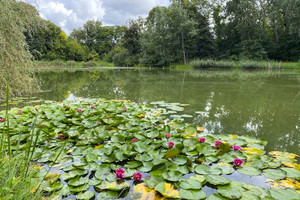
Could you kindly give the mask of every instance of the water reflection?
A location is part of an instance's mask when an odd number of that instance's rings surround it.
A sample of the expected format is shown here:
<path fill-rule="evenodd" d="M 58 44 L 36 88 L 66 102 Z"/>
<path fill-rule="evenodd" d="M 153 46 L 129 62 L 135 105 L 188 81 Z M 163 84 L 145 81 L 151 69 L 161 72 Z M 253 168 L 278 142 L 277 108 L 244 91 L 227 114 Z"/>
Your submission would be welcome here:
<path fill-rule="evenodd" d="M 52 91 L 39 94 L 38 97 L 47 100 L 54 100 L 59 101 L 76 96 L 83 97 L 100 97 L 108 99 L 129 99 L 133 101 L 149 103 L 155 101 L 178 102 L 191 105 L 185 108 L 184 113 L 189 114 L 194 116 L 194 118 L 186 120 L 198 125 L 204 126 L 207 131 L 214 133 L 224 133 L 241 135 L 246 134 L 266 139 L 269 143 L 266 150 L 281 150 L 293 152 L 299 154 L 300 128 L 300 72 L 262 71 L 247 72 L 233 71 L 202 71 L 198 70 L 184 71 L 156 70 L 120 69 L 102 69 L 104 70 L 80 71 L 74 71 L 40 72 L 39 75 L 43 81 L 42 89 Z"/>

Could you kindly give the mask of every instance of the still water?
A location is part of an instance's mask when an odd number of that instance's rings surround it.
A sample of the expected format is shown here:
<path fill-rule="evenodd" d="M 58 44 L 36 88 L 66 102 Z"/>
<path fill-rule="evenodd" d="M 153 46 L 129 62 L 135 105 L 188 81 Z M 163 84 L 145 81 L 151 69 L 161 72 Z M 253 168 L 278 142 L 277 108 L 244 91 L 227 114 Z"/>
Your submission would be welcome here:
<path fill-rule="evenodd" d="M 42 71 L 38 73 L 42 81 L 43 92 L 37 95 L 38 99 L 60 101 L 74 96 L 79 97 L 99 97 L 109 99 L 128 99 L 132 101 L 149 103 L 157 101 L 176 102 L 190 105 L 180 114 L 188 114 L 194 116 L 185 120 L 199 126 L 203 126 L 205 130 L 214 134 L 223 133 L 242 135 L 246 134 L 265 139 L 269 142 L 267 147 L 267 151 L 276 150 L 286 151 L 300 154 L 300 71 L 236 71 L 192 70 L 185 71 L 156 69 L 96 69 L 94 70 L 70 71 Z"/>

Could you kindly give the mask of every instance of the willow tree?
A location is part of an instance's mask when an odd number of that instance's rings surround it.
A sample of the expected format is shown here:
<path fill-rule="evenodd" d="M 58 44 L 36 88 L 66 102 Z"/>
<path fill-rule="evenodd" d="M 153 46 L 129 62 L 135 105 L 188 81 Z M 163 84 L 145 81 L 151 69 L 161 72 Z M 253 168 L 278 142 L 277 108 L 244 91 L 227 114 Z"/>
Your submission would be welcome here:
<path fill-rule="evenodd" d="M 14 96 L 28 94 L 36 91 L 39 89 L 38 82 L 34 75 L 32 68 L 33 67 L 32 56 L 28 50 L 24 35 L 24 31 L 30 29 L 38 18 L 38 13 L 34 7 L 28 4 L 14 0 L 0 0 L 0 70 L 0 99 L 5 97 L 6 83 L 8 81 L 10 88 L 10 95 Z"/>

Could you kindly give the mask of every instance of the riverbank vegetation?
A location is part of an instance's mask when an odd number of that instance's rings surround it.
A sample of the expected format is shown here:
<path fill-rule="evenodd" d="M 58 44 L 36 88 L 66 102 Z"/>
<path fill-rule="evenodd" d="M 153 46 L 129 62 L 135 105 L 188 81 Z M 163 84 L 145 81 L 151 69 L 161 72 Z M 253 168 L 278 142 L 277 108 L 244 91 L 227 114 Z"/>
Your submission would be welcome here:
<path fill-rule="evenodd" d="M 267 61 L 271 64 L 278 64 L 271 61 L 299 62 L 300 56 L 300 16 L 299 12 L 300 6 L 299 1 L 259 1 L 255 0 L 245 1 L 229 0 L 221 3 L 217 1 L 172 0 L 168 7 L 154 7 L 145 19 L 129 20 L 126 26 L 105 26 L 99 21 L 88 21 L 81 27 L 73 30 L 68 37 L 61 28 L 49 21 L 43 20 L 31 35 L 26 33 L 26 38 L 30 51 L 36 60 L 93 61 L 102 60 L 109 63 L 113 62 L 115 66 L 133 66 L 139 64 L 146 66 L 167 66 L 171 64 L 186 64 L 193 60 L 227 60 L 231 62 L 222 61 L 215 64 L 221 67 L 226 66 L 240 66 L 256 64 L 260 67 L 266 65 L 256 61 Z M 255 60 L 251 62 L 244 62 L 237 64 L 230 61 Z M 213 66 L 212 62 L 206 61 L 206 64 Z M 201 65 L 205 63 L 201 61 Z"/>
<path fill-rule="evenodd" d="M 12 108 L 7 116 L 4 111 L 0 113 L 0 130 L 10 131 L 11 152 L 18 151 L 35 163 L 31 191 L 43 194 L 45 199 L 56 199 L 67 198 L 71 195 L 76 195 L 76 199 L 91 199 L 95 196 L 99 199 L 133 198 L 182 199 L 211 199 L 236 198 L 265 199 L 298 199 L 300 170 L 296 160 L 297 154 L 275 151 L 266 154 L 265 148 L 266 140 L 245 136 L 203 133 L 203 128 L 183 122 L 183 116 L 177 115 L 173 120 L 167 120 L 166 116 L 176 113 L 185 109 L 178 103 L 152 102 L 156 109 L 148 105 L 135 103 L 125 100 L 83 99 L 76 99 L 72 101 L 66 101 L 58 103 L 49 101 L 42 105 L 32 107 L 28 106 L 22 109 Z M 27 147 L 35 146 L 28 154 Z M 216 189 L 215 194 L 205 188 Z M 0 143 L 8 146 L 7 139 Z M 53 167 L 51 171 L 46 168 Z M 253 181 L 249 184 L 248 179 Z"/>

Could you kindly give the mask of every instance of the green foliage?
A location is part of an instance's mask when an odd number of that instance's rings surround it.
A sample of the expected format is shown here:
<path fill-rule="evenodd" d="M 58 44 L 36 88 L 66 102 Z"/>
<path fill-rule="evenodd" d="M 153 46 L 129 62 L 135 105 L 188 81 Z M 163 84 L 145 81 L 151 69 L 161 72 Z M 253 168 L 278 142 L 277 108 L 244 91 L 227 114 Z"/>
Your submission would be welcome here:
<path fill-rule="evenodd" d="M 25 28 L 29 30 L 32 29 L 30 25 L 35 23 L 38 13 L 35 8 L 25 3 L 13 0 L 1 0 L 0 3 L 1 8 L 0 17 L 0 47 L 0 69 L 1 73 L 0 80 L 0 99 L 4 98 L 6 89 L 6 82 L 9 81 L 11 89 L 10 88 L 10 93 L 12 96 L 17 95 L 21 95 L 31 93 L 36 91 L 39 89 L 38 82 L 33 74 L 32 69 L 33 64 L 31 55 L 28 50 L 23 32 Z"/>

